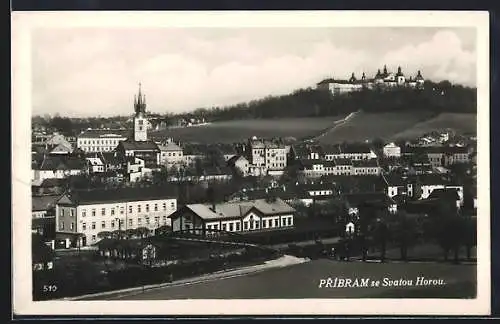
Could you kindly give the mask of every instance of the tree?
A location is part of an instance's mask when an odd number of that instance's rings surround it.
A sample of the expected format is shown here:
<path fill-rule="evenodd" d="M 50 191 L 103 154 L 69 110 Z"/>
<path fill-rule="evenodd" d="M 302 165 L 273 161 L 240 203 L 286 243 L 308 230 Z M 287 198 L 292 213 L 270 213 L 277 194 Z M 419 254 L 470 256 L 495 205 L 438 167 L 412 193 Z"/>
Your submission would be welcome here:
<path fill-rule="evenodd" d="M 406 212 L 403 211 L 396 214 L 394 220 L 394 225 L 391 231 L 392 232 L 392 236 L 400 247 L 401 258 L 403 261 L 407 261 L 408 249 L 410 247 L 416 242 L 417 236 L 417 224 L 414 220 L 410 218 Z"/>
<path fill-rule="evenodd" d="M 137 233 L 137 235 L 138 235 L 142 238 L 144 238 L 148 236 L 150 232 L 148 228 L 146 227 L 140 227 L 136 229 Z"/>
<path fill-rule="evenodd" d="M 464 220 L 464 241 L 466 249 L 467 256 L 467 260 L 471 260 L 471 251 L 473 247 L 477 245 L 477 222 L 476 218 L 473 218 L 469 217 Z"/>
<path fill-rule="evenodd" d="M 102 231 L 98 233 L 97 232 L 97 237 L 100 239 L 111 238 L 113 236 L 113 232 L 107 231 Z"/>
<path fill-rule="evenodd" d="M 442 248 L 444 256 L 444 260 L 447 261 L 449 252 L 453 250 L 454 252 L 454 261 L 458 263 L 458 257 L 459 249 L 464 239 L 464 231 L 463 220 L 457 213 L 450 204 L 446 203 L 446 201 L 440 201 L 434 210 L 430 217 L 429 223 L 426 229 L 428 231 L 432 231 L 427 236 L 432 237 L 435 242 Z"/>

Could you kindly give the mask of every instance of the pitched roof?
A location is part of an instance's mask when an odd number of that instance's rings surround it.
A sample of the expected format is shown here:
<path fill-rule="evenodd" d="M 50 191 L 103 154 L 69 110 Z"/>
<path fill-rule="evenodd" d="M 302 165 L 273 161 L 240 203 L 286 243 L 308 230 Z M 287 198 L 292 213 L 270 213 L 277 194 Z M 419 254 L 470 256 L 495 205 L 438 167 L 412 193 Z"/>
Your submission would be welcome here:
<path fill-rule="evenodd" d="M 457 189 L 452 188 L 440 189 L 434 189 L 430 194 L 427 199 L 440 199 L 453 200 L 455 201 L 460 200 L 459 194 Z"/>
<path fill-rule="evenodd" d="M 243 161 L 250 162 L 243 156 L 239 155 L 235 155 L 228 160 L 227 164 L 231 166 L 234 166 L 236 162 L 240 160 Z"/>
<path fill-rule="evenodd" d="M 361 168 L 362 167 L 376 167 L 378 166 L 377 159 L 366 159 L 364 160 L 353 160 L 352 163 L 353 167 Z"/>
<path fill-rule="evenodd" d="M 160 150 L 161 151 L 182 151 L 182 148 L 178 145 L 172 142 L 170 142 L 165 145 L 158 145 L 158 147 Z"/>
<path fill-rule="evenodd" d="M 205 220 L 227 218 L 236 218 L 244 215 L 253 208 L 255 208 L 263 214 L 266 215 L 275 215 L 285 213 L 291 213 L 295 212 L 295 209 L 288 205 L 282 199 L 278 198 L 274 201 L 267 201 L 264 199 L 260 199 L 252 201 L 248 201 L 231 203 L 216 204 L 215 208 L 215 212 L 211 209 L 211 205 L 205 204 L 194 204 L 186 205 L 186 208 L 191 210 L 200 217 Z"/>
<path fill-rule="evenodd" d="M 130 135 L 130 131 L 126 129 L 90 129 L 92 130 L 87 130 L 78 135 L 78 138 L 108 138 L 112 139 L 119 138 L 126 138 Z"/>
<path fill-rule="evenodd" d="M 44 195 L 42 196 L 32 196 L 32 211 L 45 211 L 49 209 L 54 208 L 57 201 L 61 196 L 62 195 Z"/>
<path fill-rule="evenodd" d="M 45 188 L 61 187 L 66 185 L 68 183 L 68 179 L 66 178 L 60 179 L 54 178 L 50 178 L 48 179 L 44 179 L 40 185 L 40 187 Z"/>
<path fill-rule="evenodd" d="M 176 198 L 177 194 L 176 186 L 163 186 L 161 187 L 148 187 L 140 188 L 142 187 L 127 188 L 105 189 L 83 190 L 76 190 L 68 194 L 72 202 L 76 204 L 96 204 L 103 203 L 122 202 L 137 201 L 152 200 Z"/>
<path fill-rule="evenodd" d="M 364 193 L 348 194 L 344 194 L 343 197 L 349 205 L 354 206 L 358 206 L 365 203 L 369 204 L 372 203 L 395 203 L 393 200 L 388 197 L 385 193 L 381 192 L 382 193 Z"/>
<path fill-rule="evenodd" d="M 154 151 L 158 152 L 160 151 L 158 146 L 155 142 L 151 141 L 139 141 L 128 140 L 124 141 L 121 141 L 118 145 L 118 147 L 122 147 L 124 150 L 145 151 Z"/>

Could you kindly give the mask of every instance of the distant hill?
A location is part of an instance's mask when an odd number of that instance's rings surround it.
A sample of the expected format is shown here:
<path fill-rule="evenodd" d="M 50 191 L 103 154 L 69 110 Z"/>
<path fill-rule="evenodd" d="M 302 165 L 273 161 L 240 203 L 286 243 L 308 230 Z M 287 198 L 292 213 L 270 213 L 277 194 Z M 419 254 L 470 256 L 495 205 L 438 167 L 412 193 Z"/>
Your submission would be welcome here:
<path fill-rule="evenodd" d="M 464 113 L 476 113 L 476 89 L 451 84 L 447 81 L 436 83 L 427 81 L 422 90 L 416 90 L 404 88 L 387 91 L 377 90 L 365 90 L 337 96 L 333 96 L 330 92 L 311 88 L 298 90 L 288 95 L 272 96 L 257 100 L 225 107 L 217 107 L 210 109 L 198 109 L 190 113 L 182 114 L 181 117 L 192 118 L 198 118 L 203 117 L 210 121 L 217 121 L 243 119 L 257 119 L 315 117 L 343 115 L 360 110 L 368 112 L 420 111 L 425 110 L 437 114 L 445 112 Z"/>

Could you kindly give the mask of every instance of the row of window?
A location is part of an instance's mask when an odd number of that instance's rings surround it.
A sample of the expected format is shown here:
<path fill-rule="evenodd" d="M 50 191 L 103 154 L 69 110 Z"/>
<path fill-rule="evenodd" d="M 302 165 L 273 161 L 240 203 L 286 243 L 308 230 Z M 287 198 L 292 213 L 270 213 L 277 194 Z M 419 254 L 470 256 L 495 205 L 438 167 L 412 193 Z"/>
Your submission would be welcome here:
<path fill-rule="evenodd" d="M 82 145 L 118 145 L 118 143 L 125 139 L 99 139 L 95 140 L 83 140 L 79 141 L 79 144 Z"/>
<path fill-rule="evenodd" d="M 160 225 L 160 217 L 158 216 L 154 217 L 154 222 L 152 223 L 150 217 L 144 217 L 145 222 L 143 224 L 141 216 L 137 218 L 137 226 L 147 225 L 148 226 L 152 224 L 158 226 L 167 224 L 167 216 L 164 215 L 162 218 L 162 222 Z M 131 227 L 135 226 L 134 219 L 130 218 L 126 225 L 124 220 L 122 219 L 118 221 L 116 220 L 110 220 L 110 229 L 120 229 L 122 226 L 122 230 L 124 226 Z M 101 221 L 101 225 L 100 229 L 107 229 L 107 221 Z M 90 229 L 95 230 L 97 225 L 95 221 L 90 224 Z M 87 231 L 87 224 L 82 222 L 82 231 Z"/>
<path fill-rule="evenodd" d="M 152 207 L 155 212 L 159 211 L 159 204 L 155 203 Z M 101 208 L 100 213 L 101 216 L 106 216 L 106 208 Z M 123 207 L 116 208 L 118 210 L 120 214 L 124 214 L 125 209 L 123 208 L 125 207 Z M 145 212 L 150 212 L 150 204 L 145 204 Z M 110 214 L 111 216 L 115 215 L 115 209 L 114 207 L 110 208 Z M 140 213 L 142 212 L 142 207 L 139 203 L 137 206 L 137 212 Z M 87 213 L 87 209 L 82 209 L 82 217 L 86 217 Z M 167 210 L 167 205 L 164 201 L 164 203 L 162 203 L 162 210 L 165 211 Z M 96 216 L 96 214 L 97 210 L 95 208 L 90 211 L 92 216 Z M 129 205 L 131 206 L 128 206 L 128 213 L 133 213 L 133 206 Z M 175 206 L 175 202 L 171 202 L 170 207 L 172 210 L 176 208 Z M 62 208 L 61 212 L 61 216 L 64 216 L 64 211 Z M 73 216 L 75 215 L 70 215 Z"/>
<path fill-rule="evenodd" d="M 341 158 L 350 159 L 368 159 L 371 155 L 371 153 L 353 154 L 345 153 L 341 153 L 343 154 L 329 154 L 325 155 L 325 159 L 328 160 L 333 160 Z"/>
<path fill-rule="evenodd" d="M 163 151 L 162 156 L 167 156 L 168 154 L 169 157 L 176 157 L 176 156 L 180 157 L 182 156 L 182 152 L 177 152 L 179 153 L 173 152 L 168 152 L 169 153 L 165 152 L 164 153 Z"/>
<path fill-rule="evenodd" d="M 331 190 L 321 190 L 319 191 L 312 191 L 309 193 L 313 196 L 324 195 L 329 195 L 333 193 L 333 191 Z"/>
<path fill-rule="evenodd" d="M 265 219 L 261 221 L 254 221 L 252 220 L 243 222 L 243 230 L 254 230 L 259 229 L 262 221 L 262 228 L 267 228 L 280 227 L 280 223 L 279 219 Z M 232 222 L 228 223 L 223 223 L 220 229 L 223 231 L 240 231 L 241 222 Z M 291 216 L 282 218 L 282 226 L 293 226 L 293 220 Z M 211 225 L 208 225 L 205 227 L 209 230 L 219 230 L 219 224 L 215 224 Z M 190 229 L 190 224 L 186 224 L 185 227 L 186 229 Z"/>

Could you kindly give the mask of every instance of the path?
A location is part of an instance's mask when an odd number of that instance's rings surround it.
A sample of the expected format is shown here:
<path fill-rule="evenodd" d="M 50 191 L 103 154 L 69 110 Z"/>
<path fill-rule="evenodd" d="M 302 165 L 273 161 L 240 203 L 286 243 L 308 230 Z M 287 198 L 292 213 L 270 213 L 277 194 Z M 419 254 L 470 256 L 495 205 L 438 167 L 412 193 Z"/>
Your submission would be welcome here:
<path fill-rule="evenodd" d="M 333 126 L 327 129 L 319 135 L 309 140 L 310 141 L 316 141 L 323 137 L 330 132 L 335 130 L 338 127 L 343 125 L 348 121 L 354 117 L 362 111 L 357 111 L 352 113 L 351 113 L 343 119 L 335 121 Z"/>
<path fill-rule="evenodd" d="M 158 284 L 132 288 L 115 291 L 92 294 L 77 297 L 65 298 L 62 300 L 107 300 L 120 299 L 144 293 L 146 291 L 151 291 L 157 289 L 190 285 L 203 283 L 218 280 L 233 278 L 256 273 L 275 268 L 281 268 L 293 265 L 304 263 L 310 260 L 289 255 L 285 255 L 281 257 L 273 260 L 267 261 L 261 264 L 228 270 L 224 270 L 191 278 L 179 280 L 169 283 Z"/>

